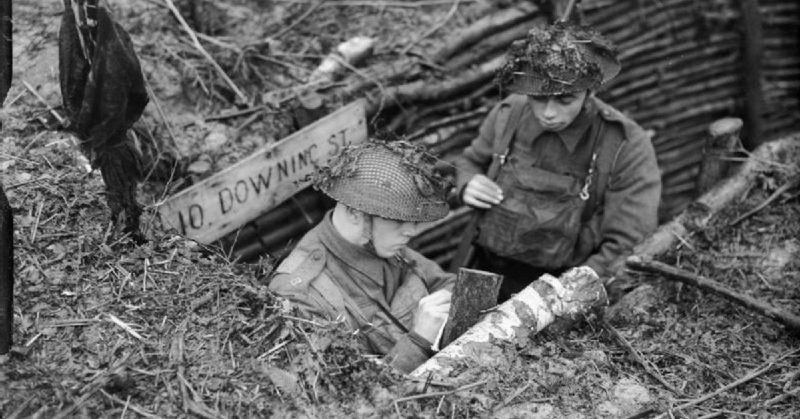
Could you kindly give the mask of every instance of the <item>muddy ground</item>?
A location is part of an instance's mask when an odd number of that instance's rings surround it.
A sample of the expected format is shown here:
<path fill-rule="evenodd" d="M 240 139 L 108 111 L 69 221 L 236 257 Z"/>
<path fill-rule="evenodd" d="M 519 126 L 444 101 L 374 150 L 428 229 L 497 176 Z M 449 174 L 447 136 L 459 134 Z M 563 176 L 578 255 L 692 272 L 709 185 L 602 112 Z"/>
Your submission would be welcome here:
<path fill-rule="evenodd" d="M 0 165 L 3 184 L 14 210 L 16 256 L 15 352 L 0 360 L 0 417 L 411 417 L 594 418 L 653 417 L 674 408 L 665 417 L 793 418 L 800 414 L 800 340 L 777 323 L 726 300 L 688 286 L 676 287 L 656 277 L 639 278 L 653 287 L 639 288 L 632 304 L 613 311 L 607 328 L 597 318 L 568 329 L 550 330 L 508 345 L 491 363 L 467 368 L 451 382 L 430 384 L 425 390 L 353 350 L 353 337 L 329 327 L 298 319 L 267 291 L 270 260 L 245 265 L 231 262 L 225 253 L 160 231 L 151 206 L 182 182 L 144 184 L 139 198 L 147 207 L 142 219 L 149 242 L 139 246 L 119 234 L 110 225 L 100 175 L 82 170 L 80 154 L 42 102 L 26 91 L 22 79 L 31 84 L 51 106 L 60 104 L 56 50 L 60 2 L 15 1 L 15 82 L 1 115 Z M 194 50 L 160 0 L 137 2 L 111 1 L 112 12 L 130 32 L 155 97 L 144 118 L 156 134 L 170 139 L 189 169 L 185 183 L 204 177 L 295 129 L 292 119 L 280 111 L 244 125 L 246 116 L 208 122 L 208 118 L 237 108 L 232 97 Z M 204 22 L 211 35 L 250 51 L 236 68 L 236 52 L 208 46 L 250 96 L 300 84 L 331 46 L 356 34 L 380 38 L 374 59 L 389 59 L 411 38 L 449 13 L 452 3 L 368 6 L 353 2 L 321 6 L 303 18 L 311 2 L 228 2 L 215 13 L 224 23 Z M 730 222 L 761 202 L 800 169 L 797 154 L 762 174 L 747 194 L 712 219 L 708 228 L 682 240 L 664 261 L 704 275 L 789 312 L 800 314 L 800 203 L 797 188 L 734 227 Z M 452 27 L 468 21 L 477 2 L 462 2 L 463 13 L 453 16 Z M 293 30 L 276 41 L 263 41 L 297 21 Z M 724 388 L 754 372 L 759 375 L 731 388 Z M 631 347 L 612 335 L 612 327 Z"/>

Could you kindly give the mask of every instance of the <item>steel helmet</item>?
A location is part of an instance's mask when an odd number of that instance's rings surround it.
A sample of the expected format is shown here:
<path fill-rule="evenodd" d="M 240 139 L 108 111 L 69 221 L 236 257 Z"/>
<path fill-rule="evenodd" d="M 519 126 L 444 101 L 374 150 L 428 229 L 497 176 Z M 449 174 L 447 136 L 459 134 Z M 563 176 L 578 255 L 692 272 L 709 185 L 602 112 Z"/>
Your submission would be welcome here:
<path fill-rule="evenodd" d="M 498 83 L 509 92 L 528 95 L 548 96 L 572 93 L 596 89 L 616 76 L 620 69 L 615 47 L 596 32 L 586 27 L 580 27 L 561 22 L 542 28 L 532 28 L 525 38 L 514 42 L 510 47 L 505 63 L 498 73 Z"/>
<path fill-rule="evenodd" d="M 412 222 L 428 222 L 443 218 L 449 211 L 449 206 L 446 201 L 446 194 L 449 182 L 439 175 L 435 169 L 437 158 L 425 152 L 423 148 L 401 140 L 391 142 L 372 139 L 362 144 L 345 147 L 329 166 L 322 168 L 315 174 L 314 186 L 338 202 L 368 214 L 394 220 Z"/>

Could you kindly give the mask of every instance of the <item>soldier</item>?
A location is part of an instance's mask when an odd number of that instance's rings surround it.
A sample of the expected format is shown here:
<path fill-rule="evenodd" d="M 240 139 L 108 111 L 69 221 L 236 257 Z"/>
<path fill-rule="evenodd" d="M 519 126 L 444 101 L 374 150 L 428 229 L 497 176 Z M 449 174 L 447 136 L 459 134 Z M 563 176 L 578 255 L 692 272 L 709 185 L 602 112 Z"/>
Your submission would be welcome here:
<path fill-rule="evenodd" d="M 404 372 L 409 372 L 433 355 L 432 345 L 449 312 L 451 291 L 456 276 L 445 272 L 434 262 L 407 247 L 408 241 L 418 232 L 421 225 L 444 217 L 450 210 L 445 199 L 448 183 L 434 171 L 435 159 L 409 143 L 401 141 L 390 142 L 370 141 L 365 144 L 346 148 L 330 166 L 318 171 L 314 185 L 337 202 L 320 223 L 305 235 L 278 268 L 270 284 L 272 290 L 289 300 L 308 316 L 330 320 L 343 319 L 344 324 L 362 335 L 367 351 L 385 356 L 386 362 Z"/>
<path fill-rule="evenodd" d="M 498 73 L 499 86 L 511 93 L 488 114 L 477 136 L 456 161 L 458 198 L 465 204 L 486 211 L 478 223 L 475 254 L 477 267 L 505 275 L 500 300 L 507 299 L 544 273 L 557 275 L 572 266 L 588 266 L 608 282 L 614 271 L 614 264 L 631 251 L 632 247 L 655 229 L 661 188 L 660 174 L 649 136 L 635 122 L 594 96 L 595 90 L 618 74 L 620 66 L 612 45 L 591 29 L 558 23 L 547 28 L 533 28 L 525 38 L 512 44 L 505 64 Z M 484 174 L 493 159 L 500 168 L 494 180 Z"/>

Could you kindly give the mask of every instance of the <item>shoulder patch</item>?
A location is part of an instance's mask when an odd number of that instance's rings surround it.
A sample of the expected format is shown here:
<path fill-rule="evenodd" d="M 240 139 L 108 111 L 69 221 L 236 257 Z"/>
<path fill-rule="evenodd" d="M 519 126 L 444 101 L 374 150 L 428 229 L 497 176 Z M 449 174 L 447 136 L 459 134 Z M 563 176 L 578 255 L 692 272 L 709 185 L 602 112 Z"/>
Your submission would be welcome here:
<path fill-rule="evenodd" d="M 271 283 L 270 287 L 277 289 L 300 289 L 307 288 L 310 282 L 320 275 L 325 265 L 326 259 L 326 253 L 324 247 L 320 246 L 316 246 L 311 248 L 295 248 L 278 267 Z"/>

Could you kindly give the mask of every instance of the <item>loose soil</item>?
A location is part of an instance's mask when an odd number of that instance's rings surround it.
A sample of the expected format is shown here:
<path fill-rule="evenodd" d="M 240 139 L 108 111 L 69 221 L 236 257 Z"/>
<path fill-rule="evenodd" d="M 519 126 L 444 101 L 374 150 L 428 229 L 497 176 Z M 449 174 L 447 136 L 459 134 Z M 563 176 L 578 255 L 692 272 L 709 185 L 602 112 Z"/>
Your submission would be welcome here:
<path fill-rule="evenodd" d="M 712 393 L 764 366 L 770 367 L 754 379 L 672 413 L 673 417 L 793 418 L 800 414 L 800 341 L 776 323 L 720 298 L 690 287 L 677 287 L 654 277 L 640 278 L 652 286 L 636 289 L 634 303 L 615 310 L 607 321 L 647 364 L 645 369 L 599 319 L 589 319 L 576 327 L 553 328 L 508 344 L 480 365 L 467 368 L 449 382 L 412 382 L 354 350 L 354 337 L 335 328 L 300 319 L 266 289 L 273 261 L 244 264 L 232 263 L 226 253 L 160 231 L 151 206 L 180 185 L 144 184 L 140 195 L 147 209 L 142 219 L 149 241 L 139 246 L 119 234 L 109 222 L 99 173 L 86 173 L 70 136 L 59 129 L 43 104 L 23 89 L 21 79 L 33 84 L 51 106 L 60 103 L 56 51 L 60 4 L 15 0 L 15 82 L 1 115 L 0 165 L 3 184 L 15 213 L 15 352 L 0 359 L 0 417 L 420 417 L 591 418 L 650 417 Z M 289 114 L 278 110 L 242 128 L 246 116 L 210 122 L 205 118 L 235 109 L 228 91 L 194 50 L 159 0 L 143 2 L 110 2 L 116 17 L 130 32 L 155 96 L 144 119 L 158 136 L 169 136 L 155 102 L 161 105 L 174 136 L 174 145 L 190 169 L 184 185 L 229 165 L 260 146 L 297 129 Z M 224 23 L 204 22 L 216 38 L 249 48 L 236 68 L 237 52 L 208 46 L 250 96 L 299 84 L 332 46 L 354 35 L 370 35 L 380 39 L 374 60 L 386 59 L 449 12 L 451 3 L 415 7 L 326 5 L 307 16 L 277 42 L 258 43 L 299 19 L 312 3 L 231 1 L 216 6 Z M 800 154 L 764 173 L 746 195 L 716 216 L 706 229 L 686 238 L 662 260 L 713 279 L 790 312 L 800 315 L 800 200 L 796 189 L 734 227 L 730 222 L 764 200 L 792 174 L 800 171 Z M 476 2 L 463 2 L 463 13 L 454 15 L 451 27 L 469 21 Z"/>

